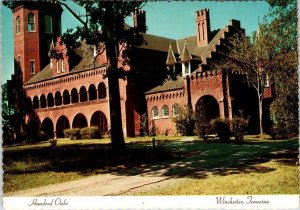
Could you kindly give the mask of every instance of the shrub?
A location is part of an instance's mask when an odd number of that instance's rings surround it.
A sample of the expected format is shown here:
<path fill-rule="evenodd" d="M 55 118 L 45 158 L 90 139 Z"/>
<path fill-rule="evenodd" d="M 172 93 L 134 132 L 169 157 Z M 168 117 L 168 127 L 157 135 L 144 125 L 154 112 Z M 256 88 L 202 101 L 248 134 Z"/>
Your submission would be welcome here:
<path fill-rule="evenodd" d="M 234 118 L 232 121 L 232 133 L 236 141 L 242 141 L 244 137 L 248 123 L 244 118 Z"/>
<path fill-rule="evenodd" d="M 157 135 L 157 131 L 158 129 L 156 125 L 154 120 L 151 120 L 150 129 L 149 135 L 152 136 L 156 136 Z"/>
<path fill-rule="evenodd" d="M 219 138 L 219 140 L 225 142 L 230 140 L 231 131 L 230 130 L 229 121 L 225 119 L 215 119 L 211 121 L 211 125 L 214 131 L 218 134 Z"/>
<path fill-rule="evenodd" d="M 81 137 L 80 129 L 78 128 L 74 128 L 72 129 L 66 129 L 64 130 L 64 134 L 66 138 L 70 138 L 71 140 L 80 139 Z"/>
<path fill-rule="evenodd" d="M 80 131 L 82 138 L 87 139 L 93 139 L 99 137 L 98 127 L 84 127 L 86 128 L 82 128 Z"/>
<path fill-rule="evenodd" d="M 197 136 L 201 138 L 205 141 L 208 140 L 208 136 L 211 132 L 211 127 L 209 123 L 206 123 L 201 121 L 197 119 L 195 123 L 195 131 L 194 131 Z"/>
<path fill-rule="evenodd" d="M 285 139 L 296 136 L 298 134 L 296 126 L 290 125 L 285 124 L 287 123 L 276 123 L 278 124 L 274 124 L 271 129 L 270 134 L 273 139 Z"/>
<path fill-rule="evenodd" d="M 177 132 L 178 133 L 184 136 L 191 136 L 194 134 L 195 124 L 195 116 L 193 112 L 191 107 L 187 106 L 186 108 L 181 108 L 180 114 L 178 117 L 174 118 L 173 119 L 173 120 L 175 123 L 176 128 Z"/>

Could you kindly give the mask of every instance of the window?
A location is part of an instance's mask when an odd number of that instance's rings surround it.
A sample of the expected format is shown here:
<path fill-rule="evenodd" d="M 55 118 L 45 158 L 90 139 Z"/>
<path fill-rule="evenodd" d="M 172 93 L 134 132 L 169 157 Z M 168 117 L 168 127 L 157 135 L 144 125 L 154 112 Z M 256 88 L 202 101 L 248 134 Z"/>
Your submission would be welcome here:
<path fill-rule="evenodd" d="M 21 31 L 20 26 L 20 18 L 21 17 L 17 16 L 16 21 L 16 34 L 20 34 Z"/>
<path fill-rule="evenodd" d="M 60 73 L 59 64 L 59 60 L 56 60 L 56 69 L 57 73 Z"/>
<path fill-rule="evenodd" d="M 184 68 L 184 72 L 185 74 L 189 74 L 189 62 L 185 62 L 184 64 L 183 62 Z"/>
<path fill-rule="evenodd" d="M 45 32 L 48 33 L 52 33 L 52 17 L 48 15 L 46 15 L 45 18 Z"/>
<path fill-rule="evenodd" d="M 152 118 L 158 118 L 159 116 L 159 111 L 157 107 L 156 106 L 152 108 Z"/>
<path fill-rule="evenodd" d="M 180 114 L 180 108 L 178 104 L 174 104 L 172 108 L 172 113 L 173 117 L 178 117 Z"/>
<path fill-rule="evenodd" d="M 50 59 L 50 67 L 52 70 L 53 64 L 53 59 Z"/>
<path fill-rule="evenodd" d="M 35 61 L 34 60 L 30 60 L 30 74 L 35 74 Z"/>
<path fill-rule="evenodd" d="M 35 30 L 35 18 L 34 14 L 30 13 L 29 13 L 27 17 L 27 31 L 30 32 L 34 32 Z"/>
<path fill-rule="evenodd" d="M 165 104 L 162 108 L 162 116 L 165 117 L 169 117 L 169 107 L 166 105 Z"/>
<path fill-rule="evenodd" d="M 62 60 L 61 65 L 61 71 L 64 72 L 65 72 L 64 64 L 64 60 Z"/>

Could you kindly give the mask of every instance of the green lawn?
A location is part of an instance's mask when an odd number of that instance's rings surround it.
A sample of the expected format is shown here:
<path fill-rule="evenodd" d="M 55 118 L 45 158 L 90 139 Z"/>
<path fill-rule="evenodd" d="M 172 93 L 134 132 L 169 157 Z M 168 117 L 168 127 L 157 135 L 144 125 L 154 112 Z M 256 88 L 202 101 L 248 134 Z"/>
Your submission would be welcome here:
<path fill-rule="evenodd" d="M 139 194 L 146 195 L 188 195 L 219 194 L 293 194 L 298 193 L 298 139 L 286 140 L 262 140 L 252 136 L 248 136 L 243 144 L 231 143 L 208 142 L 194 141 L 179 141 L 181 137 L 156 137 L 157 140 L 164 140 L 156 143 L 160 146 L 155 153 L 151 148 L 152 142 L 150 137 L 134 138 L 126 138 L 127 150 L 117 154 L 110 149 L 109 139 L 77 140 L 59 139 L 57 147 L 53 147 L 47 142 L 9 146 L 4 146 L 3 160 L 4 166 L 4 193 L 73 180 L 96 174 L 110 173 L 120 175 L 136 175 L 147 171 L 164 170 L 163 175 L 182 179 L 176 184 L 162 188 L 158 188 Z"/>

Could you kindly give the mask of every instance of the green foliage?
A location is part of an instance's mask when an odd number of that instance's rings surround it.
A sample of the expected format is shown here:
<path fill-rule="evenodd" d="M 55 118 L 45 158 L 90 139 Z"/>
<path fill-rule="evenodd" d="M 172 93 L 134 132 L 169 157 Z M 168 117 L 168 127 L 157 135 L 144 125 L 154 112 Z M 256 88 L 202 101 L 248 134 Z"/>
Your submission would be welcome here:
<path fill-rule="evenodd" d="M 81 134 L 80 129 L 78 128 L 75 128 L 71 129 L 66 129 L 64 130 L 64 134 L 66 138 L 70 138 L 72 140 L 80 139 L 82 137 Z"/>
<path fill-rule="evenodd" d="M 84 127 L 86 128 L 82 128 L 80 131 L 82 138 L 87 139 L 93 139 L 99 137 L 99 132 L 98 127 Z"/>
<path fill-rule="evenodd" d="M 211 127 L 209 123 L 204 122 L 201 120 L 197 118 L 196 117 L 195 126 L 195 131 L 194 131 L 197 136 L 202 138 L 204 141 L 208 140 L 208 135 L 211 134 Z"/>
<path fill-rule="evenodd" d="M 157 136 L 157 131 L 158 129 L 156 125 L 155 120 L 151 120 L 150 127 L 149 136 Z"/>
<path fill-rule="evenodd" d="M 228 142 L 230 139 L 231 134 L 230 127 L 230 122 L 226 119 L 215 119 L 211 121 L 211 125 L 213 130 L 218 134 L 219 138 L 220 141 L 224 142 Z"/>
<path fill-rule="evenodd" d="M 299 127 L 295 124 L 289 124 L 282 122 L 281 123 L 277 123 L 272 126 L 270 134 L 272 137 L 272 139 L 276 139 L 277 140 L 290 138 L 296 136 L 297 136 Z"/>
<path fill-rule="evenodd" d="M 236 141 L 243 141 L 245 133 L 246 133 L 246 129 L 248 124 L 248 121 L 243 118 L 233 118 L 232 123 L 231 121 L 232 125 L 232 133 Z"/>
<path fill-rule="evenodd" d="M 184 136 L 190 136 L 194 135 L 195 123 L 195 115 L 193 112 L 192 107 L 188 106 L 187 106 L 183 108 L 182 107 L 178 117 L 173 118 L 174 123 L 175 122 L 177 133 Z"/>

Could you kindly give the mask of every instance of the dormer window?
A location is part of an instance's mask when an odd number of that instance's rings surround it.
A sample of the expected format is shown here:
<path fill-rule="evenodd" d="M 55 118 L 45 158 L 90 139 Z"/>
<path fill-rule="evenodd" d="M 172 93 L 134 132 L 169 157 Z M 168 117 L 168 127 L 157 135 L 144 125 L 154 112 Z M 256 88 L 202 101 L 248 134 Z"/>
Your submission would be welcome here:
<path fill-rule="evenodd" d="M 48 33 L 52 34 L 52 17 L 48 15 L 46 15 L 45 18 L 45 32 Z"/>
<path fill-rule="evenodd" d="M 183 63 L 184 68 L 184 72 L 185 74 L 189 74 L 189 62 L 185 62 L 187 63 Z"/>
<path fill-rule="evenodd" d="M 50 62 L 50 67 L 52 70 L 53 64 L 53 59 L 51 57 Z"/>
<path fill-rule="evenodd" d="M 20 16 L 17 16 L 16 19 L 16 34 L 20 34 L 21 31 L 20 26 Z"/>
<path fill-rule="evenodd" d="M 35 15 L 33 13 L 29 13 L 27 16 L 27 31 L 30 32 L 35 32 L 36 28 L 35 30 Z"/>

